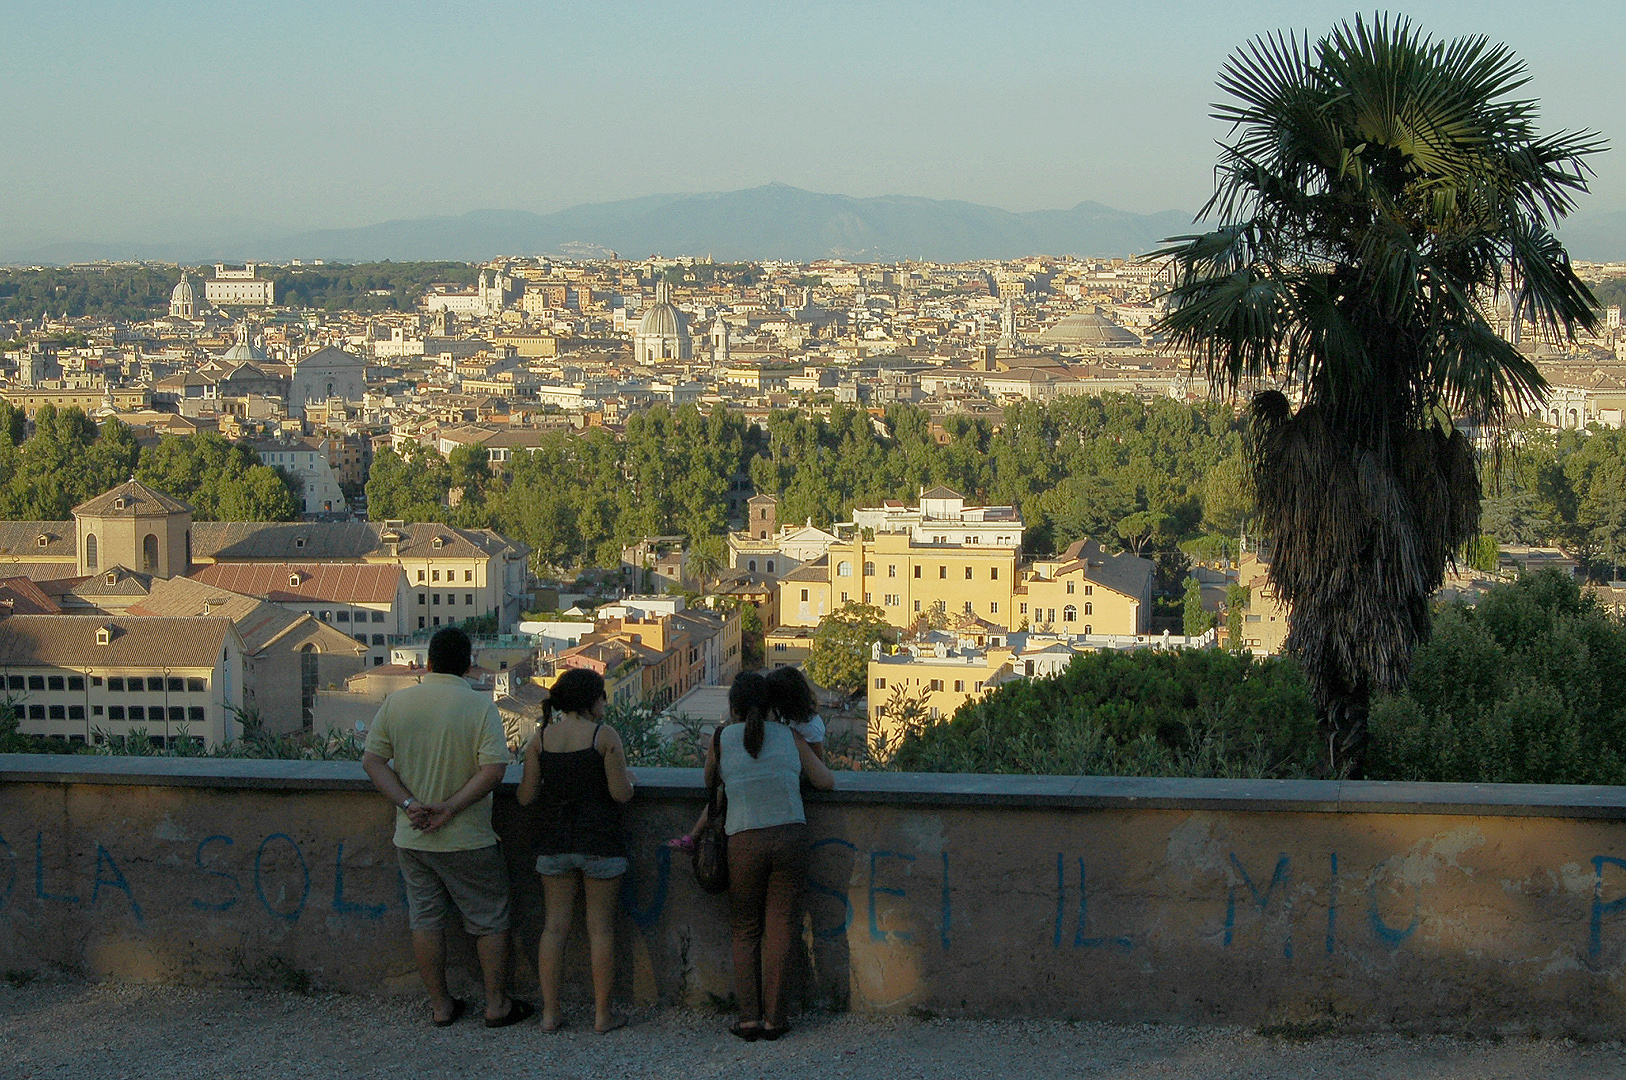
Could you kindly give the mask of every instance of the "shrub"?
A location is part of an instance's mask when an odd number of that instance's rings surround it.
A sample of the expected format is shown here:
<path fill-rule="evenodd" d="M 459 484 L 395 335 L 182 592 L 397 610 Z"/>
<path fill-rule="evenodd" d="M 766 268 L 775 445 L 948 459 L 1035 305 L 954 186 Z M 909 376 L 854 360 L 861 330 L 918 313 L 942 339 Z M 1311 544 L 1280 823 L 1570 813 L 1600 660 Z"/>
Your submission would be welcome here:
<path fill-rule="evenodd" d="M 1176 776 L 1301 777 L 1311 775 L 1319 758 L 1315 719 L 1304 678 L 1294 661 L 1209 650 L 1080 653 L 1058 676 L 1014 680 L 961 707 L 951 718 L 904 736 L 888 767 L 908 771 Z"/>
<path fill-rule="evenodd" d="M 1626 784 L 1626 704 L 1616 691 L 1626 677 L 1626 631 L 1567 575 L 1550 568 L 1489 591 L 1474 608 L 1458 602 L 1436 613 L 1432 638 L 1415 652 L 1411 677 L 1405 693 L 1377 702 L 1371 715 L 1367 773 L 1370 778 L 1478 782 Z"/>

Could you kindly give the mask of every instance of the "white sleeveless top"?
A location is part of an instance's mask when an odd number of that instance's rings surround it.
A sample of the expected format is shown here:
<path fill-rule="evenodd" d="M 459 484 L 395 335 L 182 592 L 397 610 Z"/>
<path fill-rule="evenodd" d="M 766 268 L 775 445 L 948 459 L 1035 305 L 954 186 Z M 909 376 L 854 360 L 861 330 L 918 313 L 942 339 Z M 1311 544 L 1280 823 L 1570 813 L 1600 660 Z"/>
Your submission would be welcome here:
<path fill-rule="evenodd" d="M 764 724 L 764 739 L 759 755 L 753 759 L 742 743 L 746 724 L 735 723 L 725 726 L 721 733 L 719 768 L 728 799 L 725 829 L 727 834 L 791 823 L 806 823 L 800 788 L 801 765 L 800 756 L 790 729 L 778 722 L 769 721 Z"/>

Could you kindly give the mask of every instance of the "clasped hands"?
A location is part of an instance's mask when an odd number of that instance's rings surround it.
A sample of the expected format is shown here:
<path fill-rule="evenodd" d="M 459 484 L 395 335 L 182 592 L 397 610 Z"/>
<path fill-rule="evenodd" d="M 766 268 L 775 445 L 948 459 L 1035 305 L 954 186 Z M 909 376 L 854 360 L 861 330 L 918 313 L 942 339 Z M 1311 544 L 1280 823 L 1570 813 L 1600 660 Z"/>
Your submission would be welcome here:
<path fill-rule="evenodd" d="M 416 830 L 428 833 L 436 831 L 452 819 L 455 813 L 446 803 L 427 804 L 420 802 L 415 802 L 405 810 L 411 825 Z"/>

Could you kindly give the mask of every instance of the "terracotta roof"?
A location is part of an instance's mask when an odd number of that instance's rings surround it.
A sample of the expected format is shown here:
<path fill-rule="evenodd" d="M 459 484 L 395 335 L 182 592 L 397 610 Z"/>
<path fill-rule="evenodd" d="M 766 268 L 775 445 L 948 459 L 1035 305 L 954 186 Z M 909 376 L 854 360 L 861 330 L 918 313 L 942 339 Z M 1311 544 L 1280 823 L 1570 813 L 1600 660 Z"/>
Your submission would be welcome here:
<path fill-rule="evenodd" d="M 186 618 L 148 618 L 124 616 L 54 614 L 50 615 L 15 615 L 0 621 L 0 667 L 52 665 L 67 668 L 116 665 L 147 667 L 211 667 L 217 663 L 228 635 L 234 634 L 230 620 L 224 617 Z M 114 630 L 108 645 L 98 645 L 98 631 L 107 626 Z"/>
<path fill-rule="evenodd" d="M 155 581 L 150 596 L 127 610 L 126 614 L 147 617 L 225 617 L 231 619 L 250 654 L 255 654 L 295 631 L 301 638 L 315 631 L 324 641 L 325 651 L 336 652 L 348 649 L 359 654 L 367 648 L 352 637 L 308 615 L 251 597 L 217 588 L 186 578 Z"/>
<path fill-rule="evenodd" d="M 73 508 L 72 514 L 90 516 L 150 517 L 174 513 L 191 513 L 193 508 L 187 504 L 149 487 L 134 478 Z"/>
<path fill-rule="evenodd" d="M 277 602 L 292 602 L 314 600 L 353 603 L 393 603 L 405 574 L 399 566 L 386 564 L 257 562 L 253 563 L 219 563 L 196 570 L 190 577 L 206 585 Z"/>
<path fill-rule="evenodd" d="M 0 605 L 10 614 L 54 614 L 61 612 L 61 607 L 46 594 L 25 575 L 0 579 Z"/>

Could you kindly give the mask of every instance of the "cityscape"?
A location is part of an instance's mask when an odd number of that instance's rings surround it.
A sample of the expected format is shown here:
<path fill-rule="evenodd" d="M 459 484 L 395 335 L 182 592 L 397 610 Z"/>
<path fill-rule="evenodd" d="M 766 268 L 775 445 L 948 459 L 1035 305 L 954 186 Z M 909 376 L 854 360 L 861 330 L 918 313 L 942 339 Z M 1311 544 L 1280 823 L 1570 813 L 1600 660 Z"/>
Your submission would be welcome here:
<path fill-rule="evenodd" d="M 642 4 L 449 11 L 361 2 L 318 9 L 17 11 L 0 53 L 13 74 L 0 250 L 0 1046 L 18 1076 L 522 1073 L 757 1076 L 818 1062 L 835 1076 L 1474 1075 L 1626 1076 L 1626 701 L 1626 193 L 1611 105 L 1624 89 L 1607 8 L 1468 10 L 1446 0 L 1356 15 L 1322 4 L 1116 6 Z"/>

